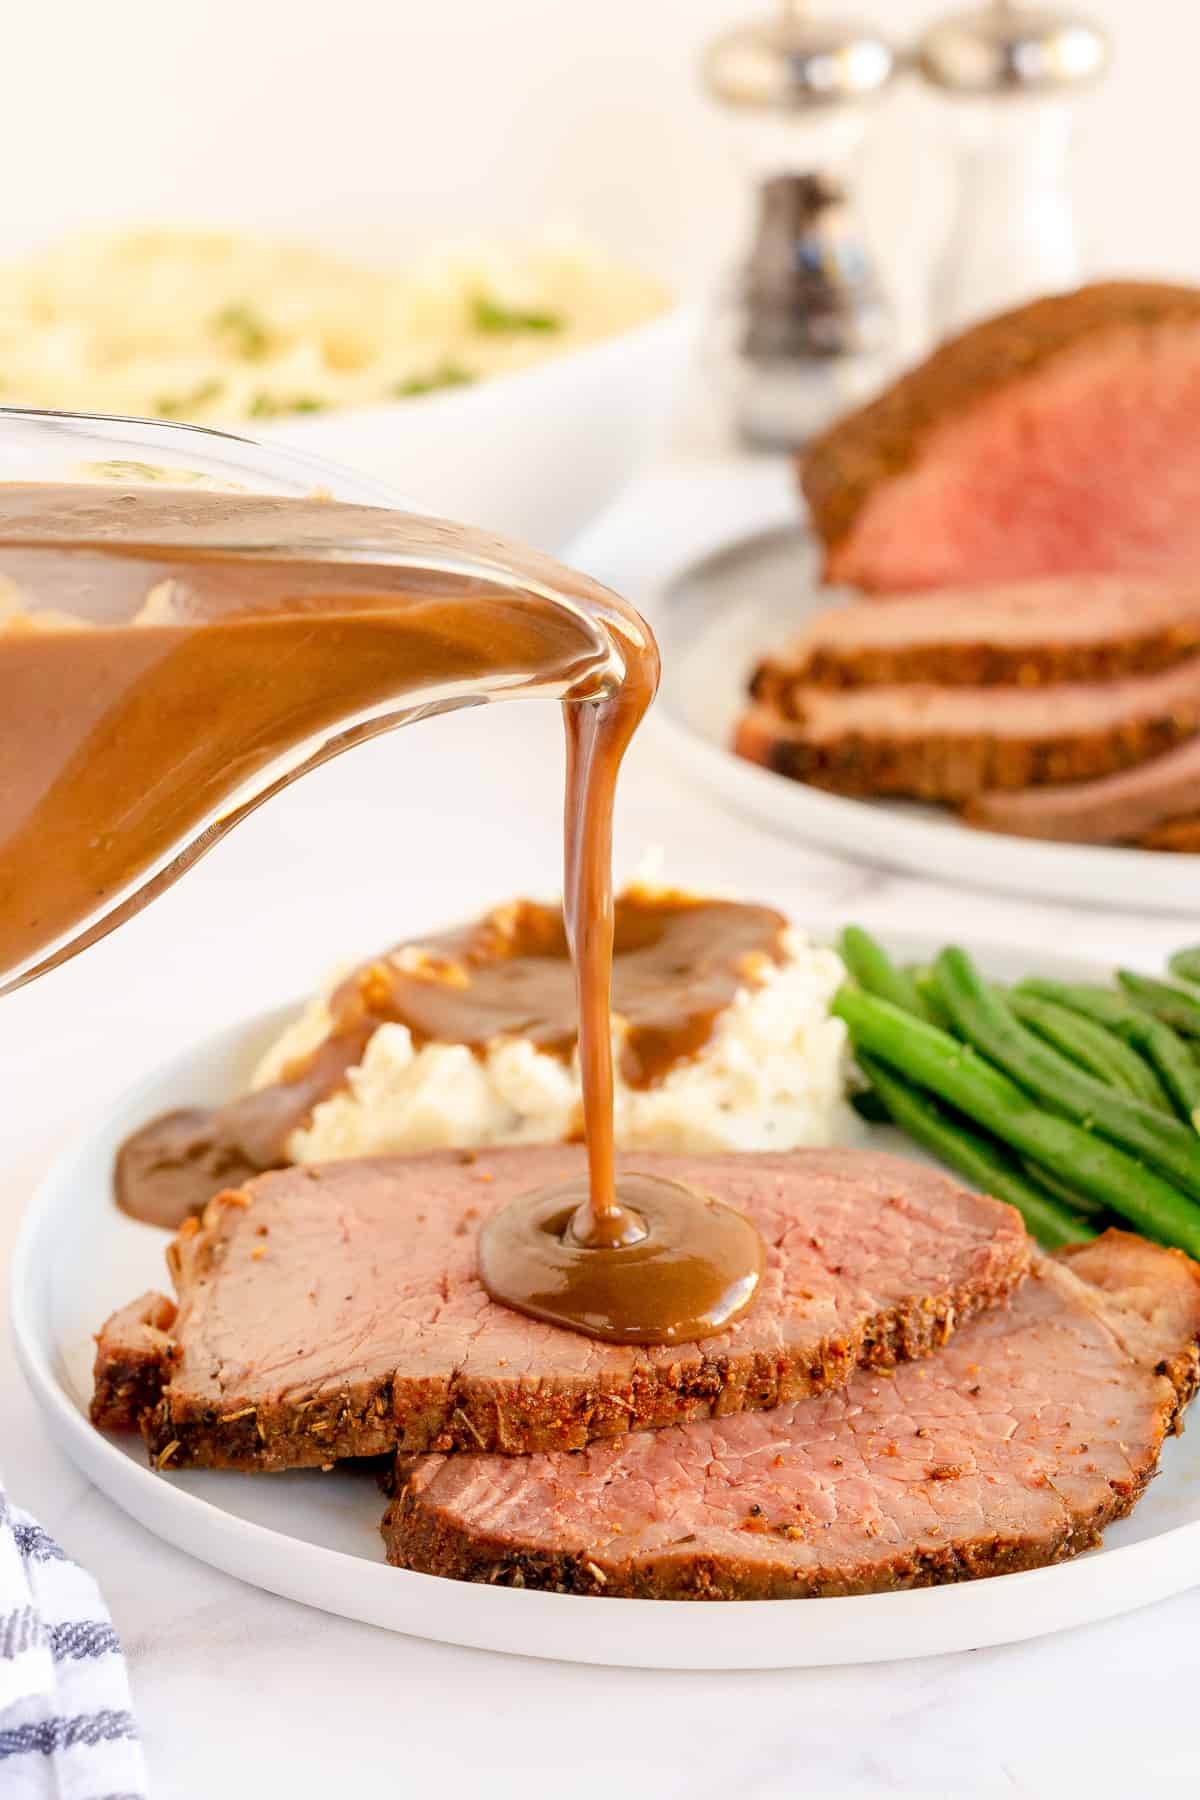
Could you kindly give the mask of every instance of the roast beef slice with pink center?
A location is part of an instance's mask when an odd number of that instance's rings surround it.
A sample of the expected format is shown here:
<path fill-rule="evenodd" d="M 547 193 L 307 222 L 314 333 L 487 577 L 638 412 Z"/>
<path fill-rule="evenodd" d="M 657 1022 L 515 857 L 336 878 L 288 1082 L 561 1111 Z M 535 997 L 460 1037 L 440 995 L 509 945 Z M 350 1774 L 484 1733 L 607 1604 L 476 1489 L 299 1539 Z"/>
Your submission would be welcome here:
<path fill-rule="evenodd" d="M 1097 1544 L 1106 1525 L 1130 1510 L 1154 1473 L 1164 1439 L 1195 1390 L 1200 1309 L 1200 1270 L 1180 1253 L 1111 1232 L 1057 1259 L 1041 1259 L 1010 1304 L 976 1316 L 939 1354 L 924 1361 L 860 1370 L 846 1387 L 758 1413 L 708 1419 L 559 1455 L 402 1458 L 383 1530 L 390 1560 L 407 1568 L 457 1578 L 590 1594 L 685 1599 L 792 1598 L 870 1593 L 987 1576 L 1054 1563 Z"/>
<path fill-rule="evenodd" d="M 686 1181 L 746 1211 L 764 1234 L 767 1270 L 750 1311 L 723 1334 L 687 1346 L 619 1347 L 529 1319 L 490 1300 L 477 1277 L 476 1242 L 482 1220 L 516 1195 L 582 1174 L 582 1149 L 553 1146 L 350 1161 L 270 1173 L 211 1203 L 200 1226 L 184 1229 L 170 1251 L 179 1304 L 156 1405 L 139 1419 L 152 1455 L 161 1467 L 220 1466 L 272 1470 L 395 1451 L 571 1449 L 630 1430 L 771 1407 L 844 1383 L 859 1365 L 887 1367 L 938 1349 L 968 1317 L 1007 1296 L 1027 1270 L 1029 1248 L 1018 1214 L 926 1166 L 874 1152 L 839 1150 L 699 1156 L 630 1154 L 618 1165 Z"/>

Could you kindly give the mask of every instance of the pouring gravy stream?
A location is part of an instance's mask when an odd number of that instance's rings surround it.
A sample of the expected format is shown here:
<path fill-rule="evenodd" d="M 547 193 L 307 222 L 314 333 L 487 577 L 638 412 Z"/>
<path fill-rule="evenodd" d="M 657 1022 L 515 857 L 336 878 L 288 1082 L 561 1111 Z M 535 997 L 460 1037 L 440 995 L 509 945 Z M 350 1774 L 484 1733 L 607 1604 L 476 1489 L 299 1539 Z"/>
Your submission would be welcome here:
<path fill-rule="evenodd" d="M 0 488 L 0 574 L 16 599 L 0 617 L 0 968 L 25 970 L 44 947 L 50 964 L 117 923 L 138 902 L 120 899 L 141 879 L 161 885 L 165 860 L 228 799 L 334 726 L 340 734 L 229 812 L 212 834 L 338 747 L 437 709 L 513 694 L 555 694 L 562 700 L 567 737 L 564 922 L 575 971 L 588 1178 L 564 1189 L 531 1194 L 503 1209 L 480 1232 L 480 1276 L 494 1300 L 589 1335 L 640 1343 L 688 1341 L 723 1329 L 750 1305 L 762 1270 L 763 1244 L 748 1220 L 716 1198 L 646 1174 L 614 1175 L 610 994 L 614 929 L 611 854 L 614 791 L 622 757 L 657 689 L 658 655 L 644 621 L 606 590 L 543 559 L 456 527 L 378 509 L 180 490 L 8 484 Z M 281 1084 L 216 1110 L 170 1114 L 134 1135 L 117 1158 L 117 1196 L 126 1210 L 160 1224 L 177 1224 L 206 1183 L 208 1193 L 282 1161 L 285 1137 L 357 1064 L 377 1018 L 369 969 L 344 1005 L 341 1027 Z M 748 909 L 753 944 L 770 955 L 782 921 L 763 909 Z M 732 929 L 724 973 L 735 983 L 747 920 Z M 436 997 L 437 961 L 415 976 Z M 684 1038 L 695 1011 L 679 993 Z"/>

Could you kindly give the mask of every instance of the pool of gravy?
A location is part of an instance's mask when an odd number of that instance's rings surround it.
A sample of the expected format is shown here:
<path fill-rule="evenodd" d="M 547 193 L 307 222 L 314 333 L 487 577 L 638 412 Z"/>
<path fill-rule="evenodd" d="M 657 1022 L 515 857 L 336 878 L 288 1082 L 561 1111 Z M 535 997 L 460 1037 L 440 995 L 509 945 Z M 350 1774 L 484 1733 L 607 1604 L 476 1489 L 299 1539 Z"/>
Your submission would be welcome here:
<path fill-rule="evenodd" d="M 613 798 L 620 761 L 658 685 L 657 649 L 639 616 L 603 589 L 546 560 L 453 526 L 376 509 L 194 490 L 3 484 L 0 499 L 0 968 L 23 978 L 94 937 L 125 915 L 128 890 L 154 878 L 200 828 L 216 833 L 281 782 L 241 798 L 288 753 L 339 727 L 288 779 L 345 744 L 448 705 L 525 693 L 562 699 L 567 736 L 564 934 L 573 958 L 588 1165 L 584 1189 L 530 1196 L 505 1209 L 480 1233 L 480 1275 L 495 1300 L 586 1334 L 637 1342 L 681 1341 L 723 1329 L 753 1301 L 763 1248 L 748 1220 L 715 1198 L 645 1176 L 614 1182 L 610 1002 L 614 917 L 610 870 Z M 320 1087 L 339 1082 L 362 1053 L 368 1015 L 327 1042 L 322 1065 L 288 1074 L 287 1093 L 235 1103 L 215 1133 L 206 1115 L 172 1114 L 165 1140 L 130 1141 L 117 1161 L 122 1203 L 146 1216 L 135 1197 L 188 1186 L 188 1170 L 228 1184 L 273 1157 Z M 468 573 L 421 568 L 422 556 L 458 561 Z M 159 1222 L 179 1205 L 179 1193 L 158 1203 Z"/>
<path fill-rule="evenodd" d="M 184 1109 L 149 1122 L 122 1145 L 116 1162 L 116 1193 L 122 1208 L 155 1224 L 175 1227 L 219 1190 L 287 1162 L 290 1134 L 309 1122 L 315 1105 L 340 1090 L 380 1024 L 403 1023 L 418 1048 L 431 1041 L 463 1044 L 481 1056 L 498 1037 L 521 1037 L 542 1052 L 568 1061 L 579 1043 L 579 1011 L 575 980 L 562 909 L 522 899 L 477 920 L 397 947 L 348 974 L 329 997 L 330 1031 L 314 1049 L 285 1068 L 278 1080 L 212 1110 Z M 630 1088 L 650 1088 L 708 1043 L 717 1020 L 759 961 L 782 962 L 787 922 L 770 907 L 635 887 L 615 898 L 611 1006 L 623 1023 L 620 1072 Z M 612 1281 L 612 1262 L 553 1245 L 538 1225 L 544 1197 L 538 1194 L 526 1240 L 514 1239 L 507 1214 L 486 1243 L 486 1266 L 492 1286 L 514 1288 L 517 1256 L 527 1258 L 526 1310 L 547 1316 L 546 1290 L 567 1261 L 590 1283 Z M 658 1218 L 652 1244 L 637 1258 L 638 1280 L 649 1276 L 650 1250 L 670 1232 L 678 1207 Z M 601 1312 L 594 1292 L 586 1304 L 591 1317 Z"/>

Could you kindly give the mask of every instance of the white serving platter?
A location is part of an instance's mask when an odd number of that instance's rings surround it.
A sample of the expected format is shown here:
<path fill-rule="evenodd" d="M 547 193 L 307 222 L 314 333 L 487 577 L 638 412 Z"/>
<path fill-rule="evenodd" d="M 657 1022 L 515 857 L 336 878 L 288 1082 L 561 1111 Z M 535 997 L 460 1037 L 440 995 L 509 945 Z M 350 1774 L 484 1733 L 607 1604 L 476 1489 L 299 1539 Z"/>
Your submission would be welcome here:
<path fill-rule="evenodd" d="M 115 1210 L 109 1189 L 113 1150 L 125 1133 L 154 1113 L 186 1102 L 216 1103 L 239 1089 L 256 1052 L 287 1015 L 280 1013 L 226 1030 L 167 1062 L 132 1088 L 104 1122 L 68 1149 L 43 1183 L 25 1219 L 12 1267 L 12 1312 L 18 1355 L 48 1432 L 84 1474 L 144 1527 L 200 1559 L 257 1586 L 323 1610 L 436 1641 L 545 1658 L 633 1667 L 707 1669 L 830 1665 L 914 1657 L 1014 1642 L 1113 1616 L 1200 1583 L 1200 1429 L 1167 1444 L 1160 1475 L 1133 1515 L 1111 1529 L 1102 1548 L 1063 1566 L 958 1585 L 875 1596 L 800 1601 L 695 1603 L 577 1597 L 468 1584 L 401 1571 L 385 1565 L 378 1529 L 384 1503 L 371 1475 L 343 1470 L 256 1477 L 218 1471 L 159 1476 L 148 1468 L 140 1442 L 99 1434 L 87 1420 L 94 1332 L 107 1314 L 147 1288 L 167 1285 L 162 1257 L 168 1234 L 136 1223 Z M 1002 981 L 1030 972 L 1031 952 L 979 947 L 982 966 Z M 1041 954 L 1039 971 L 1066 979 L 1102 980 L 1108 972 L 1080 959 Z M 925 959 L 938 947 L 930 939 L 896 937 L 891 946 L 906 958 Z"/>
<path fill-rule="evenodd" d="M 931 879 L 1032 897 L 1135 910 L 1184 914 L 1200 912 L 1200 856 L 1040 842 L 969 829 L 947 812 L 917 804 L 844 798 L 798 783 L 736 757 L 730 747 L 734 725 L 746 702 L 747 680 L 761 655 L 780 646 L 808 617 L 837 600 L 837 592 L 819 587 L 816 549 L 800 523 L 779 524 L 777 495 L 765 510 L 772 523 L 749 528 L 714 550 L 704 520 L 723 511 L 718 482 L 708 505 L 698 496 L 690 548 L 680 543 L 675 571 L 656 583 L 646 608 L 662 647 L 664 676 L 654 719 L 684 769 L 737 811 L 750 814 L 780 832 L 854 859 L 888 865 Z"/>

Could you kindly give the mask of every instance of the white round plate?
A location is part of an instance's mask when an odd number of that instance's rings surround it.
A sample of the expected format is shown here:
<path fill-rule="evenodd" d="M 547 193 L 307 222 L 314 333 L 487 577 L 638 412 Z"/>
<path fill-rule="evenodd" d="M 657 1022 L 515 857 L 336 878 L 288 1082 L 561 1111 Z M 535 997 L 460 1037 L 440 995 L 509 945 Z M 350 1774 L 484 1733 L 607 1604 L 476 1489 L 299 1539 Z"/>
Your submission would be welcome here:
<path fill-rule="evenodd" d="M 1185 913 L 1200 910 L 1200 856 L 1040 842 L 978 831 L 961 825 L 951 814 L 917 804 L 861 800 L 833 795 L 765 770 L 736 756 L 730 748 L 735 721 L 745 705 L 747 681 L 760 656 L 780 645 L 835 595 L 818 584 L 815 547 L 798 522 L 754 531 L 707 555 L 697 545 L 687 566 L 658 586 L 647 608 L 663 651 L 663 683 L 655 719 L 686 770 L 702 779 L 723 801 L 777 829 L 851 858 L 885 864 L 930 878 L 1022 895 L 1138 910 Z M 708 509 L 699 505 L 693 515 L 701 532 Z"/>
<path fill-rule="evenodd" d="M 36 1195 L 24 1224 L 12 1268 L 12 1310 L 18 1355 L 47 1427 L 66 1455 L 118 1505 L 164 1539 L 247 1582 L 324 1610 L 437 1641 L 546 1658 L 636 1667 L 714 1669 L 828 1665 L 923 1656 L 1026 1639 L 1121 1613 L 1200 1582 L 1200 1429 L 1166 1445 L 1161 1473 L 1135 1513 L 1108 1532 L 1103 1549 L 1054 1568 L 951 1586 L 872 1596 L 801 1601 L 696 1603 L 578 1597 L 461 1583 L 387 1567 L 378 1531 L 384 1502 L 370 1473 L 303 1471 L 260 1478 L 221 1471 L 158 1476 L 147 1467 L 140 1441 L 99 1434 L 87 1420 L 94 1332 L 106 1315 L 148 1288 L 167 1286 L 163 1261 L 167 1234 L 127 1219 L 111 1203 L 110 1172 L 114 1149 L 125 1133 L 154 1113 L 180 1104 L 218 1102 L 237 1090 L 253 1056 L 287 1014 L 225 1031 L 166 1063 L 130 1091 L 105 1122 L 63 1155 Z M 999 979 L 1014 979 L 1029 970 L 1029 952 L 980 950 L 981 962 Z M 1040 957 L 1041 971 L 1068 979 L 1102 979 L 1108 972 L 1074 958 Z M 893 939 L 896 952 L 923 960 L 937 948 L 930 941 Z"/>

